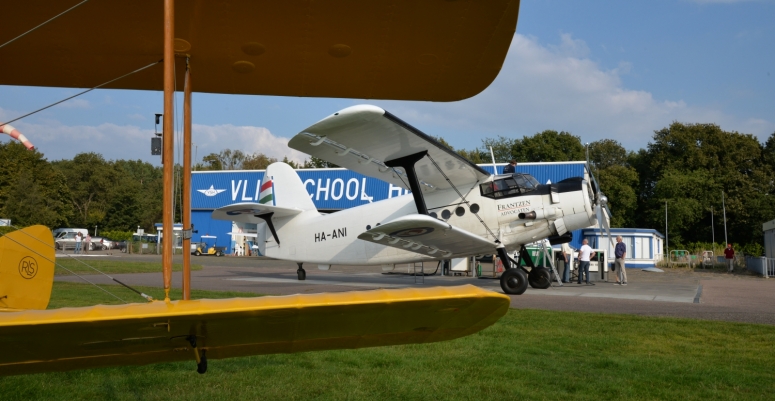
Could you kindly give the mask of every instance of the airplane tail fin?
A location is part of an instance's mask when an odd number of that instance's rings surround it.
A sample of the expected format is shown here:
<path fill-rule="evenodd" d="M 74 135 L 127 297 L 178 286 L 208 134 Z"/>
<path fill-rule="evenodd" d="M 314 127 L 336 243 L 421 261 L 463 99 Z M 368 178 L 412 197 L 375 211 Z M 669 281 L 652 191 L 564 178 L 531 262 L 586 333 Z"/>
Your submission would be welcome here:
<path fill-rule="evenodd" d="M 46 309 L 50 299 L 53 283 L 55 260 L 55 250 L 52 232 L 46 227 L 41 225 L 36 225 L 8 233 L 0 238 L 0 311 L 31 309 Z"/>
<path fill-rule="evenodd" d="M 287 164 L 280 162 L 276 162 L 267 167 L 261 186 L 259 198 L 259 203 L 267 205 L 298 209 L 303 211 L 310 210 L 317 210 L 299 176 L 294 169 Z"/>

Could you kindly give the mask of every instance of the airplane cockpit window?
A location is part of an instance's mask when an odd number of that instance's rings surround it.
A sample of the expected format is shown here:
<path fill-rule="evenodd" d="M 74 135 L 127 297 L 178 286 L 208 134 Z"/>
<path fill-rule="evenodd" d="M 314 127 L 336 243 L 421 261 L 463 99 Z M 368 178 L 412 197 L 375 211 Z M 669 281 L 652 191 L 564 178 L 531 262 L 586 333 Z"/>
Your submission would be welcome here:
<path fill-rule="evenodd" d="M 516 196 L 527 193 L 536 189 L 539 184 L 535 178 L 528 174 L 523 174 L 517 173 L 507 177 L 497 178 L 491 182 L 485 183 L 480 185 L 481 194 L 486 197 L 497 199 L 507 197 Z"/>

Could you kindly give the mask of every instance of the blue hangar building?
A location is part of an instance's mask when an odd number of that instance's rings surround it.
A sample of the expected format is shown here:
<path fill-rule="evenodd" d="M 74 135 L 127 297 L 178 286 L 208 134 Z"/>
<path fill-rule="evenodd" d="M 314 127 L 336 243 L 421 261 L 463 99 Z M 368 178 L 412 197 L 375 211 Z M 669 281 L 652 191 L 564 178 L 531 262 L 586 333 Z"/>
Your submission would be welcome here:
<path fill-rule="evenodd" d="M 256 225 L 238 223 L 212 219 L 212 210 L 232 204 L 246 202 L 258 202 L 260 184 L 264 175 L 264 170 L 231 170 L 227 171 L 192 171 L 192 220 L 195 232 L 191 241 L 201 241 L 201 235 L 217 236 L 218 246 L 227 246 L 231 253 L 244 253 L 251 248 L 257 229 Z M 341 210 L 402 195 L 408 195 L 409 191 L 377 179 L 342 168 L 302 169 L 296 170 L 318 210 Z M 586 164 L 583 160 L 578 162 L 522 163 L 517 166 L 517 171 L 533 175 L 541 183 L 557 182 L 567 178 L 584 176 Z M 574 241 L 570 244 L 575 248 L 580 247 L 582 236 L 581 229 L 573 233 Z M 490 172 L 494 169 L 492 164 L 480 166 Z M 505 163 L 495 165 L 500 174 L 503 170 Z"/>

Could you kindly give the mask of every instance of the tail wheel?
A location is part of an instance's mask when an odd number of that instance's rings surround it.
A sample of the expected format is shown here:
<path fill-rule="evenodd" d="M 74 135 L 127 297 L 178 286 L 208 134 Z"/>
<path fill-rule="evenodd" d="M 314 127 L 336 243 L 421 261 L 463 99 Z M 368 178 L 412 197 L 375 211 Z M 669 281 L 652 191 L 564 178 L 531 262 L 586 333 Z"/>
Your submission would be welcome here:
<path fill-rule="evenodd" d="M 206 373 L 207 369 L 207 364 L 206 351 L 202 349 L 200 356 L 200 361 L 197 365 L 197 373 L 202 374 Z"/>
<path fill-rule="evenodd" d="M 512 295 L 520 295 L 524 293 L 528 286 L 528 278 L 526 273 L 521 268 L 512 268 L 507 270 L 501 275 L 500 282 L 502 290 L 507 294 Z"/>
<path fill-rule="evenodd" d="M 551 287 L 551 280 L 552 276 L 549 270 L 544 267 L 537 267 L 532 269 L 528 276 L 528 280 L 531 287 L 539 289 L 545 289 Z"/>

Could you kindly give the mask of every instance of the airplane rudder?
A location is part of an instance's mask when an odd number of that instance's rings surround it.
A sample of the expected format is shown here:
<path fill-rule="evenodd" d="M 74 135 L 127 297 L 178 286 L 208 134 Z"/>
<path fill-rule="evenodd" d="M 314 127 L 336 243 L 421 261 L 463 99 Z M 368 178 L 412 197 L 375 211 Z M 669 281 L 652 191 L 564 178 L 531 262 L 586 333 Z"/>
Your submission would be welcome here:
<path fill-rule="evenodd" d="M 295 170 L 286 163 L 278 162 L 268 166 L 264 177 L 262 181 L 261 194 L 259 197 L 259 203 L 270 204 L 276 206 L 297 208 L 304 210 L 317 210 L 309 195 L 301 179 Z"/>

